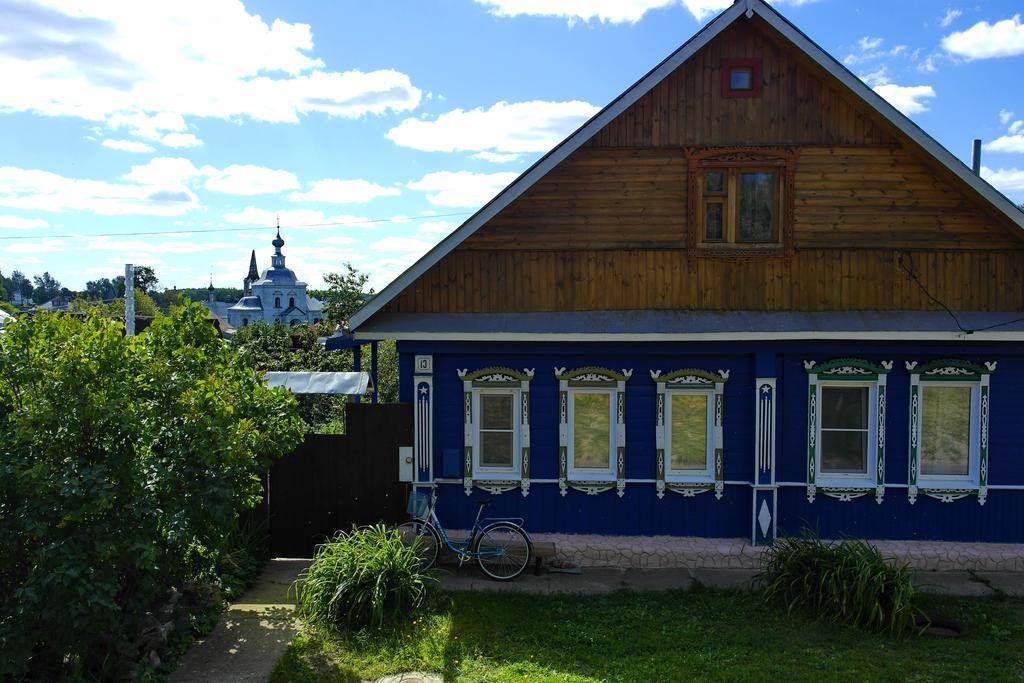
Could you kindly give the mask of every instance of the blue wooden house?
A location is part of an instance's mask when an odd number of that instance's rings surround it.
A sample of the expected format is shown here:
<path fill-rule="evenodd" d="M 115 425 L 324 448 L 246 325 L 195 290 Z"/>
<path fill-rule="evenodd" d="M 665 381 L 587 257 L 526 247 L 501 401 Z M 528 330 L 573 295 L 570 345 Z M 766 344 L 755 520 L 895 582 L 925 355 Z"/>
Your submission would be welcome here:
<path fill-rule="evenodd" d="M 356 340 L 396 339 L 400 355 L 401 401 L 415 403 L 415 480 L 439 488 L 439 513 L 449 526 L 469 525 L 476 491 L 494 496 L 494 513 L 524 516 L 530 531 L 579 534 L 744 537 L 757 544 L 809 527 L 828 537 L 1024 543 L 1024 456 L 1019 429 L 1024 403 L 1024 213 L 761 0 L 739 0 L 521 176 L 366 305 L 349 324 Z"/>

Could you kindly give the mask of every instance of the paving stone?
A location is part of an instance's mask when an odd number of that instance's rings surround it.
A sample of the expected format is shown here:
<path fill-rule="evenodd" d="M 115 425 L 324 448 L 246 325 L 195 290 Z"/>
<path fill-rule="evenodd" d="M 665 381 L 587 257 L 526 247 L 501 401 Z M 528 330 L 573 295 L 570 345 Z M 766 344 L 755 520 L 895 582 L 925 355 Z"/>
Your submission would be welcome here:
<path fill-rule="evenodd" d="M 693 580 L 688 570 L 680 568 L 663 569 L 642 570 L 626 569 L 622 576 L 622 584 L 625 589 L 635 591 L 657 591 L 687 589 L 692 588 Z"/>
<path fill-rule="evenodd" d="M 746 568 L 718 568 L 714 569 L 702 568 L 693 568 L 690 572 L 695 582 L 710 587 L 728 589 L 741 589 L 746 590 L 750 588 L 752 580 L 757 570 Z"/>
<path fill-rule="evenodd" d="M 379 678 L 375 683 L 443 683 L 443 679 L 440 675 L 417 672 L 407 672 Z"/>

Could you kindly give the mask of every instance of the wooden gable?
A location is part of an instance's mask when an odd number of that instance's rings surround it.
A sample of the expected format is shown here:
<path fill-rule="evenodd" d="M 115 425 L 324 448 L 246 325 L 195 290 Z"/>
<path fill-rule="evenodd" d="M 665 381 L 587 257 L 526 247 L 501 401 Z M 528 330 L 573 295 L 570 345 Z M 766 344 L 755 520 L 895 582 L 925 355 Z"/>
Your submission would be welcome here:
<path fill-rule="evenodd" d="M 911 269 L 931 294 L 953 308 L 965 310 L 1024 310 L 1024 232 L 955 174 L 757 15 L 740 17 L 386 303 L 386 312 L 483 312 L 585 310 L 933 310 L 935 305 L 906 271 Z M 786 257 L 702 258 L 688 242 L 687 155 L 700 148 L 790 147 L 797 155 L 788 250 Z M 722 65 L 733 58 L 760 62 L 763 86 L 758 97 L 732 98 L 722 96 Z"/>

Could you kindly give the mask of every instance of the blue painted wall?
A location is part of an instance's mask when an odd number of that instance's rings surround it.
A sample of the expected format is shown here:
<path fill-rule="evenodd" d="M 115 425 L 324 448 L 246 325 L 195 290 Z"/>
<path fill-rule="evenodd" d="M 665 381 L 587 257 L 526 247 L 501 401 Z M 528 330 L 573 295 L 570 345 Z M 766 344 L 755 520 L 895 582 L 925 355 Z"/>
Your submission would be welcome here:
<path fill-rule="evenodd" d="M 909 377 L 904 362 L 949 358 L 999 362 L 991 381 L 990 450 L 990 485 L 1024 485 L 1024 453 L 1019 445 L 1021 417 L 1024 413 L 1024 351 L 1019 344 L 860 343 L 710 343 L 566 344 L 400 342 L 401 401 L 412 401 L 413 354 L 431 354 L 434 361 L 434 477 L 460 479 L 463 442 L 461 369 L 473 370 L 496 365 L 536 370 L 531 386 L 531 478 L 557 479 L 558 424 L 556 367 L 572 368 L 591 365 L 634 370 L 626 386 L 626 478 L 653 480 L 655 475 L 655 385 L 650 370 L 670 371 L 686 367 L 731 372 L 725 388 L 724 451 L 726 481 L 749 482 L 754 476 L 754 381 L 756 376 L 777 376 L 777 482 L 804 482 L 807 457 L 806 374 L 803 361 L 850 357 L 895 362 L 887 381 L 886 484 L 907 483 Z M 720 501 L 708 492 L 689 499 L 670 492 L 658 500 L 653 483 L 628 483 L 622 499 L 610 491 L 593 497 L 573 490 L 561 497 L 556 483 L 534 483 L 527 498 L 518 489 L 494 497 L 488 516 L 522 516 L 531 531 L 598 534 L 751 537 L 753 517 L 749 484 L 728 484 Z M 1024 543 L 1024 491 L 990 490 L 984 507 L 973 497 L 946 504 L 921 495 L 911 507 L 905 488 L 888 488 L 881 506 L 870 495 L 846 503 L 821 495 L 809 504 L 803 486 L 779 488 L 777 511 L 780 531 L 795 533 L 805 526 L 819 530 L 824 537 L 847 537 L 1005 542 Z M 460 482 L 440 486 L 438 513 L 447 526 L 466 528 L 476 513 L 475 499 L 489 494 L 479 491 L 467 498 Z"/>

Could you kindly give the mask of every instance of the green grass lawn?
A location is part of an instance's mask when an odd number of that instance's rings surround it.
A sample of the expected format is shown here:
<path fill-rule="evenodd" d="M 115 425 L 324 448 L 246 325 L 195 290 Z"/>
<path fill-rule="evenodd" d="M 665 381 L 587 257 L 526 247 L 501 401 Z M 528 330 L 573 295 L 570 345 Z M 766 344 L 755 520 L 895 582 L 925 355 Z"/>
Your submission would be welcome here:
<path fill-rule="evenodd" d="M 735 680 L 842 680 L 983 681 L 1024 679 L 1024 604 L 1022 600 L 926 598 L 920 603 L 930 615 L 964 620 L 972 629 L 966 638 L 953 640 L 917 636 L 900 638 L 784 614 L 746 593 L 697 589 L 690 591 L 584 597 L 478 593 L 442 594 L 435 609 L 414 623 L 375 636 L 337 634 L 307 627 L 290 647 L 271 677 L 272 683 L 373 680 L 379 676 L 410 670 L 440 672 L 447 681 L 682 681 L 696 679 Z"/>

